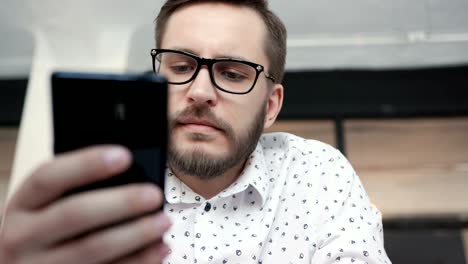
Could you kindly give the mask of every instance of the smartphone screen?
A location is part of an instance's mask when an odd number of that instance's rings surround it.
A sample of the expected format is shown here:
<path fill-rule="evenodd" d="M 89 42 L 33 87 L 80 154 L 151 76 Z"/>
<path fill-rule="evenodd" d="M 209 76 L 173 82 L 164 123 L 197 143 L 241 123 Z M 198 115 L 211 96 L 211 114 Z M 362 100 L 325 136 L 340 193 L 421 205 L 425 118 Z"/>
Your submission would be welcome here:
<path fill-rule="evenodd" d="M 167 83 L 163 77 L 152 74 L 105 74 L 66 72 L 55 72 L 52 76 L 51 89 L 53 117 L 54 149 L 55 155 L 89 146 L 107 144 L 118 144 L 127 147 L 133 155 L 133 163 L 129 169 L 123 173 L 105 180 L 81 187 L 71 191 L 66 195 L 100 188 L 113 187 L 130 183 L 149 182 L 154 183 L 164 190 L 164 182 L 168 136 L 167 111 Z"/>

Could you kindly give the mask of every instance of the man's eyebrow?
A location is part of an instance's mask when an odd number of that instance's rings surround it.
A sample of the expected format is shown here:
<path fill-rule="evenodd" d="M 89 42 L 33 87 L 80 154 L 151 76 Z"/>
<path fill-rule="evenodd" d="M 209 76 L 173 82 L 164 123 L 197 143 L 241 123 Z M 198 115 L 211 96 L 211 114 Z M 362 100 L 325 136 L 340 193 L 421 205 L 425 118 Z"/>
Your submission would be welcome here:
<path fill-rule="evenodd" d="M 241 56 L 229 54 L 220 54 L 218 55 L 213 58 L 220 59 L 234 59 L 244 61 L 252 61 L 242 56 Z M 201 56 L 194 51 L 189 48 L 177 47 L 176 45 L 175 47 L 171 47 L 170 49 L 186 52 L 196 56 L 200 56 L 199 57 Z"/>
<path fill-rule="evenodd" d="M 188 48 L 186 48 L 174 46 L 175 47 L 171 47 L 168 49 L 180 51 L 192 54 L 198 56 L 194 51 Z"/>

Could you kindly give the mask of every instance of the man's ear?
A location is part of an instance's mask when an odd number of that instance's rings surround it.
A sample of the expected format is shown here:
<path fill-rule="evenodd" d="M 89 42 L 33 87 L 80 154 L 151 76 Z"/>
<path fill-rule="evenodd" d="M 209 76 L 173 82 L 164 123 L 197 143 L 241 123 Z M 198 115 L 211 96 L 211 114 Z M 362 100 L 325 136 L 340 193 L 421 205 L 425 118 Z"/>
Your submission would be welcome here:
<path fill-rule="evenodd" d="M 275 121 L 282 107 L 283 101 L 284 87 L 280 84 L 275 84 L 273 88 L 269 92 L 267 100 L 266 109 L 266 114 L 264 122 L 264 128 L 269 128 Z"/>

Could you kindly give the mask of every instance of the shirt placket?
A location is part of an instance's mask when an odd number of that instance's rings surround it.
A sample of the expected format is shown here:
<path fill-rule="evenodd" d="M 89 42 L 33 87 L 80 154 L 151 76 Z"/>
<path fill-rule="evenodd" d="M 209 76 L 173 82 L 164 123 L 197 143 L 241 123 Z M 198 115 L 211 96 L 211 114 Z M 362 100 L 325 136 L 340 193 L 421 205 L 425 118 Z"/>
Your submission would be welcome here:
<path fill-rule="evenodd" d="M 215 227 L 214 222 L 215 213 L 213 209 L 213 203 L 209 201 L 204 201 L 201 205 L 197 211 L 194 224 L 194 256 L 198 263 L 222 263 L 222 257 L 219 246 L 220 242 L 218 236 L 217 228 Z"/>

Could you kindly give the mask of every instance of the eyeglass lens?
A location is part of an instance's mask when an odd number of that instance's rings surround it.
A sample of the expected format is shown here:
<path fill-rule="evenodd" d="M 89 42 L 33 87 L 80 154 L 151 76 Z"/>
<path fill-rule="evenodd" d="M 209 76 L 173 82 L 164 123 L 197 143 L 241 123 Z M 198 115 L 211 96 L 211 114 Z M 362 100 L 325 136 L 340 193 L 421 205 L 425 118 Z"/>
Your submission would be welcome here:
<path fill-rule="evenodd" d="M 256 69 L 250 65 L 239 62 L 231 61 L 219 61 L 214 63 L 211 70 L 214 81 L 216 85 L 225 90 L 238 93 L 246 92 L 254 85 L 257 75 Z M 164 52 L 157 55 L 155 63 L 156 70 L 167 78 L 169 83 L 180 84 L 188 82 L 197 72 L 197 60 L 187 55 L 173 52 Z"/>

